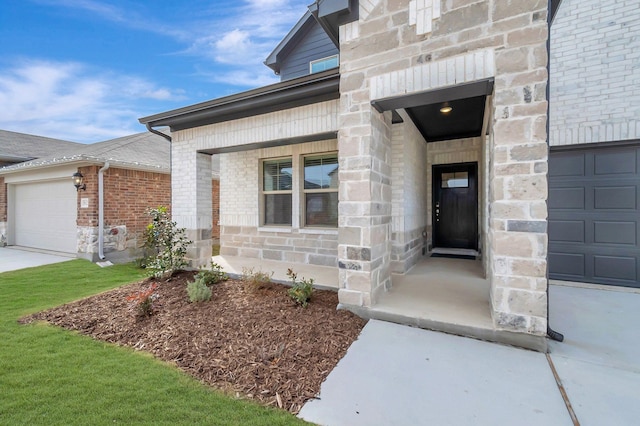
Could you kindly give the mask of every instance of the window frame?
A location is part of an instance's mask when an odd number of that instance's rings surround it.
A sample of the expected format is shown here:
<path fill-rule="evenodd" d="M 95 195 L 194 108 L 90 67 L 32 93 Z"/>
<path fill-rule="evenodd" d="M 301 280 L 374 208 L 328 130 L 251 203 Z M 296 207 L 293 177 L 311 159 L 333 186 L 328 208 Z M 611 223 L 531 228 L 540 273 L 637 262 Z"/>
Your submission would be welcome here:
<path fill-rule="evenodd" d="M 338 54 L 334 54 L 336 55 L 332 55 L 314 60 L 310 61 L 309 64 L 309 70 L 310 74 L 318 73 L 321 72 L 326 71 L 330 69 L 338 68 L 340 65 L 340 55 Z M 337 62 L 336 67 L 326 68 L 322 70 L 316 71 L 313 70 L 313 66 L 320 63 L 327 62 L 333 59 L 336 58 Z"/>
<path fill-rule="evenodd" d="M 264 158 L 260 160 L 260 201 L 259 203 L 260 207 L 259 211 L 260 217 L 259 226 L 279 228 L 289 228 L 293 227 L 294 221 L 293 203 L 294 199 L 293 195 L 294 191 L 295 169 L 292 155 L 287 156 L 268 158 Z M 288 160 L 291 164 L 292 175 L 291 178 L 291 190 L 265 190 L 264 184 L 265 180 L 265 163 L 279 161 L 281 160 Z M 266 198 L 267 195 L 280 195 L 282 194 L 288 194 L 291 199 L 291 206 L 292 206 L 290 214 L 291 220 L 289 224 L 267 223 L 266 208 L 267 203 Z"/>
<path fill-rule="evenodd" d="M 301 155 L 300 168 L 300 188 L 301 224 L 303 228 L 320 229 L 338 229 L 338 222 L 335 226 L 331 225 L 311 225 L 307 223 L 307 214 L 306 210 L 307 206 L 307 200 L 306 198 L 307 194 L 320 193 L 339 193 L 339 178 L 338 181 L 338 185 L 334 188 L 328 188 L 306 189 L 304 184 L 305 180 L 305 160 L 310 157 L 318 157 L 322 158 L 329 157 L 335 157 L 339 162 L 338 151 L 331 151 L 329 152 L 318 152 Z M 336 210 L 339 208 L 336 205 Z M 335 214 L 338 215 L 338 210 Z M 338 165 L 338 172 L 339 170 L 339 163 Z"/>

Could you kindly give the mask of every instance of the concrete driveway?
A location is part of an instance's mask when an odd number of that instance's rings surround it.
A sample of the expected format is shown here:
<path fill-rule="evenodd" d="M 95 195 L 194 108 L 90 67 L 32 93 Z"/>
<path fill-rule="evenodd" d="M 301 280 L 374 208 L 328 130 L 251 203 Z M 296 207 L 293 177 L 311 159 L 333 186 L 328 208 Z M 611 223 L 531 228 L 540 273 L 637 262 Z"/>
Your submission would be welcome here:
<path fill-rule="evenodd" d="M 565 342 L 551 342 L 549 355 L 481 341 L 379 321 L 369 321 L 358 339 L 324 382 L 318 399 L 309 401 L 298 414 L 303 419 L 323 425 L 572 425 L 574 418 L 582 425 L 636 425 L 640 415 L 638 399 L 640 392 L 640 341 L 637 337 L 637 326 L 640 322 L 640 294 L 635 292 L 603 290 L 552 285 L 550 289 L 550 322 L 553 328 L 565 335 Z M 554 375 L 554 369 L 566 394 L 564 399 Z"/>
<path fill-rule="evenodd" d="M 0 273 L 15 270 L 43 265 L 67 261 L 75 258 L 73 255 L 69 254 L 35 250 L 15 247 L 0 247 Z"/>

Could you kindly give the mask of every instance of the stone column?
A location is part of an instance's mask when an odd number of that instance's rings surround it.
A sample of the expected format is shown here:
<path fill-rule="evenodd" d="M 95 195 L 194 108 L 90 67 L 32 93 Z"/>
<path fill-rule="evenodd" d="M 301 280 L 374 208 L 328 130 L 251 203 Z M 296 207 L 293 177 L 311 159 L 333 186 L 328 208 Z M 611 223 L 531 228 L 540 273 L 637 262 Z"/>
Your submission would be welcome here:
<path fill-rule="evenodd" d="M 534 24 L 524 29 L 516 26 L 506 34 L 507 47 L 496 51 L 496 68 L 493 133 L 489 171 L 490 175 L 489 274 L 491 281 L 491 301 L 494 324 L 499 328 L 545 336 L 547 323 L 547 278 L 547 172 L 548 150 L 546 142 L 547 101 L 545 92 L 547 81 L 547 29 L 544 10 L 533 14 Z"/>
<path fill-rule="evenodd" d="M 186 228 L 186 235 L 192 242 L 187 252 L 187 258 L 191 267 L 207 266 L 211 260 L 212 250 L 212 188 L 211 155 L 197 153 L 188 141 L 174 141 L 172 145 L 172 172 L 171 176 L 172 184 L 172 217 L 179 228 Z"/>
<path fill-rule="evenodd" d="M 369 307 L 374 305 L 379 292 L 391 286 L 390 265 L 391 237 L 391 120 L 390 113 L 380 114 L 371 107 L 367 98 L 356 107 L 352 102 L 352 94 L 345 91 L 341 99 L 340 131 L 338 140 L 340 169 L 339 210 L 339 243 L 338 248 L 339 270 L 339 299 L 341 304 L 353 307 Z"/>

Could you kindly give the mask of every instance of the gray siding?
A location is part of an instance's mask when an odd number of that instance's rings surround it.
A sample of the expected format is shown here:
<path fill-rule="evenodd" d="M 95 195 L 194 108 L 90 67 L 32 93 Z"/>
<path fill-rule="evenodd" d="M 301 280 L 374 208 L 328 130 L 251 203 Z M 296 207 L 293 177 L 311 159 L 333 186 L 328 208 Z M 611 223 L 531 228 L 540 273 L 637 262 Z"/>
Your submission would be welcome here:
<path fill-rule="evenodd" d="M 282 81 L 304 76 L 309 74 L 309 64 L 311 61 L 338 54 L 339 52 L 319 24 L 315 22 L 311 28 L 286 56 L 282 62 L 280 75 Z"/>

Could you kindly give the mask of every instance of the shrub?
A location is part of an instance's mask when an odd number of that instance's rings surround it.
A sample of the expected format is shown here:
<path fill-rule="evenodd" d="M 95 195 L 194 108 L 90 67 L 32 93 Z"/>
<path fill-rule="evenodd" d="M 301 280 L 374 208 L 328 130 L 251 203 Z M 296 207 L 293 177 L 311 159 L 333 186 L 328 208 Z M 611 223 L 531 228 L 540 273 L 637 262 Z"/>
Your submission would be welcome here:
<path fill-rule="evenodd" d="M 202 302 L 207 301 L 211 299 L 212 291 L 204 282 L 203 280 L 196 277 L 196 280 L 193 282 L 189 282 L 187 286 L 187 291 L 189 298 L 190 302 Z"/>
<path fill-rule="evenodd" d="M 203 281 L 205 285 L 210 286 L 217 283 L 221 281 L 225 281 L 228 279 L 228 275 L 222 271 L 222 267 L 214 262 L 211 262 L 209 270 L 202 270 L 196 275 L 196 279 L 199 279 Z"/>
<path fill-rule="evenodd" d="M 160 207 L 148 210 L 148 214 L 151 216 L 152 220 L 145 230 L 145 243 L 144 247 L 147 258 L 144 263 L 149 271 L 149 274 L 156 278 L 162 278 L 169 277 L 189 264 L 186 260 L 187 245 L 193 243 L 185 237 L 186 228 L 178 228 L 177 223 L 171 221 L 166 207 Z"/>
<path fill-rule="evenodd" d="M 245 290 L 250 291 L 256 291 L 265 287 L 270 282 L 274 272 L 269 273 L 259 270 L 254 272 L 254 268 L 243 268 L 242 279 L 245 285 Z"/>
<path fill-rule="evenodd" d="M 145 290 L 130 294 L 126 299 L 129 302 L 131 302 L 131 310 L 135 311 L 137 317 L 148 317 L 154 314 L 157 309 L 157 300 L 159 299 L 159 295 L 155 291 L 158 285 L 154 283 Z"/>
<path fill-rule="evenodd" d="M 292 281 L 292 286 L 287 292 L 290 297 L 298 304 L 304 307 L 307 306 L 311 298 L 313 291 L 313 279 L 308 280 L 304 278 L 299 282 L 297 280 L 297 275 L 292 269 L 288 269 L 287 275 Z"/>

